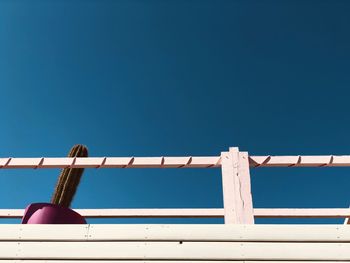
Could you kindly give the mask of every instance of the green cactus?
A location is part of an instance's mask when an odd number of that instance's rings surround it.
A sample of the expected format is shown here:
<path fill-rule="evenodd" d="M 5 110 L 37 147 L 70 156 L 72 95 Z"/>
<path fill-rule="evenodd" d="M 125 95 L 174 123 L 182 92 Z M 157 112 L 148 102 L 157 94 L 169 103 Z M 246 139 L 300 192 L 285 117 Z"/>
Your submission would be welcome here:
<path fill-rule="evenodd" d="M 58 179 L 54 193 L 51 200 L 51 203 L 62 206 L 66 207 L 70 207 L 71 203 L 76 192 L 81 178 L 85 168 L 64 168 L 61 173 Z M 69 152 L 68 157 L 88 157 L 88 150 L 86 146 L 82 145 L 74 145 Z"/>

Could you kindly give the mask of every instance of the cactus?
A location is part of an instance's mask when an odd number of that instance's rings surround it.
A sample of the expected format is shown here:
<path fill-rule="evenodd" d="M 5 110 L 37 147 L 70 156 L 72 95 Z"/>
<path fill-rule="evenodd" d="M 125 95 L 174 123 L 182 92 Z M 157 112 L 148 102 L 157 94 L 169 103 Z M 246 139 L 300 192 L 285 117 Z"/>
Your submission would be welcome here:
<path fill-rule="evenodd" d="M 71 203 L 76 192 L 81 178 L 85 168 L 64 168 L 61 173 L 58 179 L 54 193 L 51 200 L 51 203 L 65 207 L 70 207 Z M 86 146 L 82 145 L 74 145 L 69 152 L 68 157 L 88 157 L 88 150 Z"/>

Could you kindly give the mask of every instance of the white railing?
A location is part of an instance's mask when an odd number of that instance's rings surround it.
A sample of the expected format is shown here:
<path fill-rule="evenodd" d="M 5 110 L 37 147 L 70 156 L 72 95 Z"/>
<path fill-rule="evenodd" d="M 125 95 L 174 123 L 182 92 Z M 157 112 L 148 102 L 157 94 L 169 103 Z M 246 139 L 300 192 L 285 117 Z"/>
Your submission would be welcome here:
<path fill-rule="evenodd" d="M 75 209 L 82 215 L 88 218 L 127 218 L 134 217 L 145 218 L 149 217 L 176 218 L 192 217 L 205 218 L 224 218 L 226 224 L 254 224 L 254 218 L 270 217 L 279 218 L 346 218 L 350 217 L 350 209 L 344 208 L 304 209 L 262 208 L 253 208 L 250 181 L 250 168 L 267 167 L 329 167 L 350 166 L 350 156 L 338 156 L 334 155 L 320 156 L 248 156 L 248 152 L 240 152 L 237 147 L 232 147 L 226 152 L 222 152 L 220 156 L 199 157 L 195 156 L 179 157 L 99 157 L 77 158 L 0 158 L 0 169 L 7 169 L 30 168 L 36 169 L 49 168 L 170 168 L 221 168 L 222 172 L 223 194 L 224 208 L 198 209 L 87 209 Z M 19 218 L 23 216 L 24 209 L 0 209 L 0 218 Z"/>

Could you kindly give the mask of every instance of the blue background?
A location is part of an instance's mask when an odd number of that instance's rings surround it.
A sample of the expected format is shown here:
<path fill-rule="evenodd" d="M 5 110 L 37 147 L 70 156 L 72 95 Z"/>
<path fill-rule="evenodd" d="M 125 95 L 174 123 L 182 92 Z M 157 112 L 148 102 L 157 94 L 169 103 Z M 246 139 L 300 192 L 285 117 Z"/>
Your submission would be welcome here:
<path fill-rule="evenodd" d="M 1 116 L 0 153 L 1 157 L 52 157 L 65 156 L 73 144 L 82 143 L 89 147 L 90 156 L 194 156 L 218 155 L 232 146 L 237 146 L 253 155 L 350 154 L 349 96 L 350 73 L 350 1 L 143 1 L 127 0 L 121 1 L 0 1 L 0 112 Z M 219 169 L 169 169 L 104 170 L 88 169 L 85 173 L 73 204 L 73 208 L 191 208 L 222 207 L 222 189 Z M 349 168 L 261 168 L 251 170 L 254 207 L 349 207 Z M 60 170 L 0 170 L 0 208 L 24 208 L 28 203 L 49 201 Z M 222 223 L 221 219 L 109 219 L 89 222 L 176 223 Z M 261 220 L 257 223 L 284 223 L 339 223 L 343 220 Z M 18 220 L 3 220 L 0 222 L 18 222 Z"/>

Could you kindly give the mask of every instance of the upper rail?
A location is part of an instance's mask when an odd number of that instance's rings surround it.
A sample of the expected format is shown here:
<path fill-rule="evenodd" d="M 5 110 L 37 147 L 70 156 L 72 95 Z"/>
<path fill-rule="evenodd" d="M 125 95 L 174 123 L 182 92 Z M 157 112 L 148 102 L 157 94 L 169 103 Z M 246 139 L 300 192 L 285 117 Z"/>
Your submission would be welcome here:
<path fill-rule="evenodd" d="M 221 156 L 208 156 L 204 157 L 194 156 L 188 156 L 186 157 L 100 157 L 54 158 L 50 157 L 32 158 L 0 158 L 0 169 L 25 168 L 32 168 L 36 169 L 45 168 L 214 168 L 221 167 Z M 343 167 L 350 166 L 350 155 L 346 155 L 338 156 L 334 155 L 312 156 L 249 156 L 249 166 L 252 167 Z"/>

